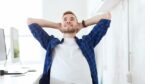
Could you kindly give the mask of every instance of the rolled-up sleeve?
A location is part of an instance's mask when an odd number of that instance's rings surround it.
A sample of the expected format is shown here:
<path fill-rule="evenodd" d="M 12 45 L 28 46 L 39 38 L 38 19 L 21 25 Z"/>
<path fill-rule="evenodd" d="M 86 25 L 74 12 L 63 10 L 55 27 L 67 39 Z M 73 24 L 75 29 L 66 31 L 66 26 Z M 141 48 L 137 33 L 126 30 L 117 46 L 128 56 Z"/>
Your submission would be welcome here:
<path fill-rule="evenodd" d="M 110 26 L 110 24 L 111 20 L 106 19 L 102 19 L 97 23 L 99 24 L 96 24 L 92 30 L 88 35 L 84 35 L 82 39 L 88 44 L 93 47 L 94 47 L 99 43 L 102 38 L 106 33 L 108 29 Z"/>
<path fill-rule="evenodd" d="M 29 28 L 34 37 L 36 38 L 44 49 L 47 49 L 47 46 L 49 42 L 52 38 L 54 36 L 50 36 L 47 34 L 48 33 L 44 31 L 41 26 L 36 23 L 31 23 L 33 24 L 28 25 Z"/>

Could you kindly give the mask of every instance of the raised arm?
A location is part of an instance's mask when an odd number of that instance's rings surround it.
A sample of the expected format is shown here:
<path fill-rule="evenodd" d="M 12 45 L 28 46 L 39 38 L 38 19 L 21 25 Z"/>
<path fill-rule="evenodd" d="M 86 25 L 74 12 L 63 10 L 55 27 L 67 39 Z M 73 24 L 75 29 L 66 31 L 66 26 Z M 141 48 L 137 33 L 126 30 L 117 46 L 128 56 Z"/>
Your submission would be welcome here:
<path fill-rule="evenodd" d="M 46 20 L 42 19 L 28 18 L 27 21 L 28 26 L 29 25 L 33 23 L 37 23 L 38 24 L 42 27 L 46 27 L 51 28 L 58 29 L 62 26 L 60 25 L 62 24 L 53 22 Z"/>
<path fill-rule="evenodd" d="M 86 20 L 85 19 L 83 23 L 82 21 L 82 25 L 85 27 L 90 26 L 96 24 L 102 19 L 109 19 L 110 21 L 111 17 L 111 13 L 109 12 L 99 15 L 93 17 Z"/>
<path fill-rule="evenodd" d="M 44 31 L 42 27 L 48 27 L 58 29 L 59 27 L 59 23 L 56 23 L 45 20 L 40 19 L 28 18 L 27 23 L 30 30 L 33 35 L 39 42 L 44 49 L 47 49 L 48 43 L 52 41 L 51 40 L 55 37 L 52 35 L 51 36 L 45 31 Z"/>
<path fill-rule="evenodd" d="M 107 31 L 110 26 L 111 18 L 111 14 L 110 13 L 107 13 L 100 15 L 89 19 L 85 21 L 85 25 L 88 26 L 95 24 L 96 24 L 93 28 L 91 32 L 87 35 L 83 36 L 83 38 L 86 42 L 88 44 L 94 48 L 100 41 L 104 35 L 105 35 Z"/>

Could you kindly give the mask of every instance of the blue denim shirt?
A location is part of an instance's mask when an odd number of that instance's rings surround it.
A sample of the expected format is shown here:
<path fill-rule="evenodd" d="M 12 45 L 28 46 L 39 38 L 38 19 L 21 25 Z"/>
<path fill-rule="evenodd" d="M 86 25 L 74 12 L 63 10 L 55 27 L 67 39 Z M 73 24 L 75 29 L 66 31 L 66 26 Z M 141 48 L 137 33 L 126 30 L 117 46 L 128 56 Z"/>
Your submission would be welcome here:
<path fill-rule="evenodd" d="M 75 37 L 76 43 L 77 43 L 79 47 L 86 59 L 89 65 L 90 70 L 91 74 L 92 82 L 94 84 L 98 84 L 98 79 L 97 68 L 95 59 L 95 55 L 94 50 L 95 46 L 99 43 L 102 38 L 106 33 L 108 28 L 109 28 L 111 20 L 106 19 L 102 19 L 97 23 L 99 24 L 96 24 L 92 30 L 88 35 L 85 35 L 81 38 L 83 39 L 77 39 L 79 38 Z M 64 39 L 60 40 L 57 38 L 55 38 L 52 34 L 51 36 L 46 33 L 42 28 L 41 26 L 35 23 L 33 23 L 29 25 L 30 30 L 33 35 L 40 43 L 43 48 L 47 51 L 46 54 L 44 68 L 43 70 L 43 74 L 39 82 L 41 84 L 50 84 L 50 73 L 52 62 L 53 61 L 52 58 L 52 53 L 54 49 L 57 45 L 62 43 Z"/>

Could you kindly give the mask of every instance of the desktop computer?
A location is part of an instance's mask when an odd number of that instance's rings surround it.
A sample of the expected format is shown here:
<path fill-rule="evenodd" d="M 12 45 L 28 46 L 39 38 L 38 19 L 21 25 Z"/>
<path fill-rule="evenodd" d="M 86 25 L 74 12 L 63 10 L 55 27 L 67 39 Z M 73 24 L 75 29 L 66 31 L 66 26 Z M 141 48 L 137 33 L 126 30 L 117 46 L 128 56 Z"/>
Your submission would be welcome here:
<path fill-rule="evenodd" d="M 20 55 L 19 40 L 19 34 L 17 29 L 15 28 L 11 28 L 10 31 L 10 51 L 11 55 L 10 53 L 11 58 L 11 62 L 10 63 L 5 63 L 8 62 L 7 59 L 6 47 L 5 40 L 4 29 L 0 29 L 0 64 L 1 62 L 0 67 L 0 76 L 3 75 L 19 75 L 24 74 L 28 72 L 35 72 L 35 70 L 27 66 L 25 66 L 21 63 L 20 59 Z M 6 66 L 4 65 L 6 64 Z"/>
<path fill-rule="evenodd" d="M 19 42 L 19 34 L 17 29 L 15 28 L 11 28 L 10 31 L 10 42 L 11 48 L 10 46 L 11 54 L 11 59 L 13 63 L 21 63 L 20 59 L 20 55 Z"/>
<path fill-rule="evenodd" d="M 4 29 L 0 29 L 0 75 L 9 74 L 7 70 L 7 64 L 6 66 L 7 58 L 6 45 L 5 38 Z M 17 30 L 13 29 L 11 29 L 11 51 L 12 61 L 14 62 L 19 61 L 19 54 L 18 39 L 18 34 Z M 18 73 L 14 73 L 12 74 L 16 74 Z"/>

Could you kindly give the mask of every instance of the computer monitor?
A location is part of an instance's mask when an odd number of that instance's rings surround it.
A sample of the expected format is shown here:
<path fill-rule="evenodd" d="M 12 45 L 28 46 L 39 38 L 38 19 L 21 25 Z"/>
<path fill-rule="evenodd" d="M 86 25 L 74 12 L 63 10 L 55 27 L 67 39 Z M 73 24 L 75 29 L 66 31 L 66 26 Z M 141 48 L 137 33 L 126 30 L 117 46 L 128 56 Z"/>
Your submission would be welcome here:
<path fill-rule="evenodd" d="M 19 42 L 19 34 L 17 29 L 15 28 L 11 28 L 10 31 L 10 36 L 11 50 L 11 55 L 12 61 L 13 63 L 20 62 L 20 55 Z"/>
<path fill-rule="evenodd" d="M 0 63 L 4 63 L 2 62 L 6 61 L 7 57 L 6 50 L 5 37 L 4 33 L 4 29 L 0 29 Z"/>

